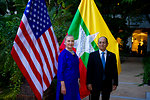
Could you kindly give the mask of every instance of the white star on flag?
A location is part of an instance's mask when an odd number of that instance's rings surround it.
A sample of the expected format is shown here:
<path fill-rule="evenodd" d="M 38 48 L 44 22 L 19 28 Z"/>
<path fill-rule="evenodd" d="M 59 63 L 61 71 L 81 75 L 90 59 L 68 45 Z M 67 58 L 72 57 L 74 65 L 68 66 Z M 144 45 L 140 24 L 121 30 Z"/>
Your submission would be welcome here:
<path fill-rule="evenodd" d="M 91 43 L 96 37 L 99 32 L 96 33 L 91 35 L 86 36 L 86 35 L 81 25 L 80 26 L 79 33 L 79 37 L 76 41 L 75 39 L 74 47 L 76 48 L 76 52 L 79 58 L 84 54 L 84 52 L 90 53 L 95 51 L 94 50 L 94 49 L 92 45 L 91 44 Z"/>

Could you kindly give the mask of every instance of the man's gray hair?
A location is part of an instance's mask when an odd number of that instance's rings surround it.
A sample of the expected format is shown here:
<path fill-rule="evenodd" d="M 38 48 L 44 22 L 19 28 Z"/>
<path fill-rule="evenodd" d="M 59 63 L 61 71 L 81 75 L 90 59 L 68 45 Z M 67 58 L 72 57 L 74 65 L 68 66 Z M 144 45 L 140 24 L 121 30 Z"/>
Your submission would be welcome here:
<path fill-rule="evenodd" d="M 104 36 L 101 36 L 98 40 L 101 38 L 105 38 L 106 42 L 107 43 L 108 43 L 108 39 Z"/>

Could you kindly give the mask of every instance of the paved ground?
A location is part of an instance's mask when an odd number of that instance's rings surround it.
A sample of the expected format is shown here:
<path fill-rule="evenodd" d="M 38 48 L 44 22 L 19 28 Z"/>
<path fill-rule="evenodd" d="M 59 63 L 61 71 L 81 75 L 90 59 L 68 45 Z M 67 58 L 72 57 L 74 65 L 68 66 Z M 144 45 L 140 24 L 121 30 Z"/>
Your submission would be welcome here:
<path fill-rule="evenodd" d="M 148 94 L 150 91 L 150 86 L 145 85 L 143 86 L 137 86 L 142 83 L 142 76 L 138 77 L 135 76 L 138 75 L 143 72 L 143 70 L 142 57 L 127 57 L 126 59 L 125 57 L 125 61 L 121 64 L 122 71 L 120 75 L 119 76 L 119 85 L 117 89 L 117 90 L 112 92 L 110 100 L 149 100 L 147 99 L 146 98 L 146 93 Z M 89 100 L 87 96 L 86 98 L 82 99 L 85 100 Z"/>

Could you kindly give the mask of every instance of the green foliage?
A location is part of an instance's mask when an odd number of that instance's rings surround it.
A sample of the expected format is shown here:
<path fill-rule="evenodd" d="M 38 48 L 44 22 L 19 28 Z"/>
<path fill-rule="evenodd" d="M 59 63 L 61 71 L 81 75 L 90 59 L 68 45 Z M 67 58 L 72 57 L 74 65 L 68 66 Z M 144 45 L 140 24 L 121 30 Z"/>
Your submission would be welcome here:
<path fill-rule="evenodd" d="M 57 0 L 57 3 L 62 5 L 63 8 L 65 8 L 65 4 L 63 0 Z"/>
<path fill-rule="evenodd" d="M 5 11 L 8 9 L 11 15 L 16 14 L 13 12 L 17 11 L 17 13 L 23 12 L 25 8 L 28 1 L 29 0 L 0 0 L 0 6 L 1 6 L 0 10 L 0 14 L 3 15 L 7 14 L 8 12 Z"/>
<path fill-rule="evenodd" d="M 51 20 L 52 25 L 56 36 L 59 43 L 60 44 L 61 44 L 67 32 L 67 30 L 68 30 L 72 20 L 73 16 L 69 11 L 68 13 L 68 10 L 63 9 L 55 7 L 53 7 L 50 11 L 49 9 L 49 13 Z"/>
<path fill-rule="evenodd" d="M 28 3 L 28 0 L 15 0 L 15 5 L 14 3 L 15 9 L 17 12 L 18 13 L 22 13 L 23 14 L 25 8 L 27 3 Z"/>
<path fill-rule="evenodd" d="M 2 93 L 0 93 L 0 100 L 16 100 L 16 96 L 14 95 L 16 95 L 14 91 L 8 88 L 6 88 L 2 90 L 1 89 Z"/>
<path fill-rule="evenodd" d="M 139 74 L 138 76 L 137 74 L 137 77 L 142 76 L 143 77 L 143 81 L 140 85 L 139 83 L 139 86 L 144 86 L 142 85 L 146 84 L 150 85 L 149 81 L 150 83 L 150 56 L 145 56 L 143 59 L 143 63 L 144 67 L 142 68 L 144 68 L 144 72 Z M 150 55 L 149 53 L 148 55 Z"/>
<path fill-rule="evenodd" d="M 6 6 L 5 2 L 0 1 L 0 15 L 5 15 L 6 11 Z"/>
<path fill-rule="evenodd" d="M 144 57 L 143 61 L 144 65 L 144 73 L 143 80 L 144 82 L 142 83 L 147 84 L 148 84 L 148 81 L 150 81 L 150 57 Z"/>
<path fill-rule="evenodd" d="M 12 90 L 14 92 L 10 94 L 14 94 L 14 95 L 18 93 L 19 92 L 21 83 L 22 75 L 18 67 L 14 61 L 11 55 L 11 51 L 13 44 L 14 39 L 16 35 L 17 31 L 20 21 L 20 15 L 13 15 L 14 16 L 10 15 L 12 16 L 9 16 L 1 17 L 0 20 L 1 18 L 0 23 L 0 53 L 1 51 L 0 56 L 0 86 L 2 88 L 8 88 Z"/>
<path fill-rule="evenodd" d="M 122 0 L 122 3 L 127 3 L 131 4 L 135 1 L 137 0 Z"/>

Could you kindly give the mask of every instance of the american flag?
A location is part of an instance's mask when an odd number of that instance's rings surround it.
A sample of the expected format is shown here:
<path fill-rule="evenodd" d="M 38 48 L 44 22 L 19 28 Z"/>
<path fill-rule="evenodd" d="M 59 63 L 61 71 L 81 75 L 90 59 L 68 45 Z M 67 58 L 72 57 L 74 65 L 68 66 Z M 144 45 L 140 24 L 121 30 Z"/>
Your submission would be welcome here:
<path fill-rule="evenodd" d="M 48 14 L 46 4 L 44 0 L 29 0 L 25 10 L 16 36 L 14 42 L 12 49 L 11 54 L 16 63 L 28 82 L 37 99 L 40 100 L 43 98 L 43 91 L 45 91 L 50 85 L 54 76 L 55 76 L 57 72 L 58 58 L 59 50 L 59 46 L 51 24 L 49 15 Z"/>

